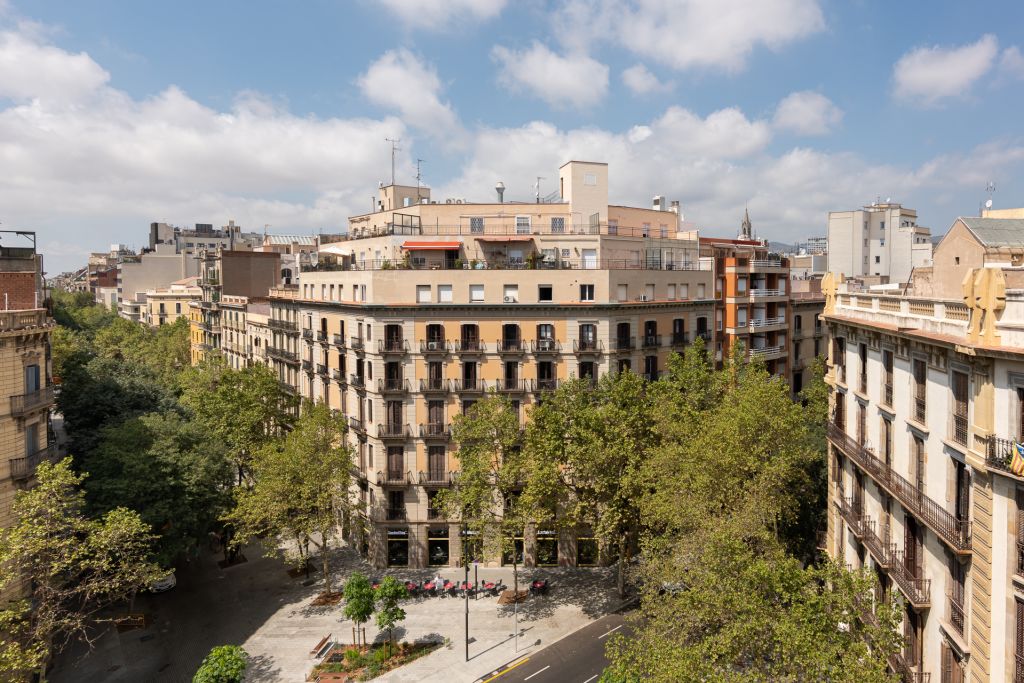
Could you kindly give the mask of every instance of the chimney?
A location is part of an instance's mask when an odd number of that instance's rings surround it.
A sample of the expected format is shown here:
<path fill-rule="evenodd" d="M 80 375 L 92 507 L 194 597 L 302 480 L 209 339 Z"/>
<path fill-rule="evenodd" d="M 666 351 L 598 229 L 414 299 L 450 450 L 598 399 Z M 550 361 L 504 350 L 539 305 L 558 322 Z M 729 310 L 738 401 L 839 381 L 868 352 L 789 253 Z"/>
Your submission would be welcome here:
<path fill-rule="evenodd" d="M 680 213 L 680 201 L 676 200 L 671 201 L 670 210 L 672 212 L 678 214 Z"/>
<path fill-rule="evenodd" d="M 659 195 L 653 198 L 653 210 L 664 211 L 666 205 L 665 203 L 666 201 L 664 196 Z"/>

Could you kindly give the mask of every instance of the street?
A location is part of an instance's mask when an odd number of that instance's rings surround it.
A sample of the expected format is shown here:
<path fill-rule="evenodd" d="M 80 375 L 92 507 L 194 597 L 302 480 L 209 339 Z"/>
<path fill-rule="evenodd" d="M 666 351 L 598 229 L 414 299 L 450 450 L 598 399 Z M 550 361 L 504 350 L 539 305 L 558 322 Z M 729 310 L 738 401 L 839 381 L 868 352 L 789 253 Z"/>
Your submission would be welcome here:
<path fill-rule="evenodd" d="M 629 633 L 630 629 L 625 622 L 625 610 L 601 618 L 536 653 L 512 662 L 507 666 L 480 679 L 478 683 L 506 683 L 514 681 L 528 681 L 532 683 L 595 683 L 608 663 L 604 655 L 604 647 L 610 637 L 617 634 Z"/>

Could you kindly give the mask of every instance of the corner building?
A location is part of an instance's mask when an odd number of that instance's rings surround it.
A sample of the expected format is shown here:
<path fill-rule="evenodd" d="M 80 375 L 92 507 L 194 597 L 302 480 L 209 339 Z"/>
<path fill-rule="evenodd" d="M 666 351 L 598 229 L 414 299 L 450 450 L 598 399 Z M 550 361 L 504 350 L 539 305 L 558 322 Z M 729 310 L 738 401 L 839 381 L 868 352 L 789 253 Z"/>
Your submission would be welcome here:
<path fill-rule="evenodd" d="M 832 395 L 829 467 L 828 552 L 840 562 L 875 573 L 877 596 L 899 592 L 905 605 L 902 628 L 906 646 L 890 665 L 906 681 L 1024 681 L 1024 472 L 1011 458 L 1014 443 L 1024 437 L 1024 270 L 1024 220 L 960 218 L 935 249 L 935 268 L 919 267 L 902 294 L 843 287 L 832 274 L 823 281 L 826 302 L 823 317 L 831 337 L 828 377 Z"/>
<path fill-rule="evenodd" d="M 607 165 L 574 161 L 560 168 L 560 201 L 539 203 L 468 203 L 463 200 L 431 201 L 427 187 L 384 186 L 375 213 L 351 217 L 349 239 L 320 246 L 320 264 L 301 273 L 297 285 L 272 289 L 267 354 L 282 381 L 306 398 L 322 400 L 349 418 L 349 438 L 358 458 L 358 497 L 363 514 L 361 536 L 374 566 L 456 566 L 463 556 L 458 522 L 442 518 L 431 502 L 437 491 L 452 484 L 458 464 L 451 438 L 451 420 L 493 390 L 508 397 L 524 421 L 529 408 L 568 377 L 591 378 L 628 369 L 654 380 L 663 372 L 670 352 L 684 350 L 698 335 L 713 343 L 714 298 L 711 265 L 700 266 L 696 234 L 681 232 L 676 211 L 608 205 Z M 596 564 L 599 551 L 585 528 L 562 536 L 551 530 L 527 528 L 514 543 L 525 565 Z M 511 557 L 476 557 L 487 564 L 511 563 Z"/>

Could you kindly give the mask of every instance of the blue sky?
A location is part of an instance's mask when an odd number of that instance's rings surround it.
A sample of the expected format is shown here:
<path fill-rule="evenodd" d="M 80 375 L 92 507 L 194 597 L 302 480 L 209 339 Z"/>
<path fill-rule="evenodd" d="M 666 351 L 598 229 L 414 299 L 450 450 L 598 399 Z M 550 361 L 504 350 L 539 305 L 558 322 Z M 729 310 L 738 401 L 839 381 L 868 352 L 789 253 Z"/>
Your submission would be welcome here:
<path fill-rule="evenodd" d="M 557 166 L 569 157 L 609 161 L 612 201 L 646 205 L 655 193 L 682 200 L 685 216 L 709 234 L 730 235 L 748 205 L 759 234 L 788 242 L 823 233 L 826 213 L 888 197 L 918 209 L 920 222 L 942 233 L 957 215 L 976 213 L 988 179 L 997 182 L 996 206 L 1023 206 L 1024 4 L 1017 2 L 843 2 L 827 0 L 563 0 L 380 0 L 241 1 L 149 3 L 0 0 L 0 158 L 7 180 L 0 184 L 0 223 L 39 231 L 49 271 L 68 269 L 114 241 L 140 245 L 152 220 L 223 223 L 232 218 L 247 228 L 303 233 L 340 229 L 348 215 L 366 211 L 377 182 L 390 176 L 387 137 L 402 138 L 398 180 L 411 182 L 415 158 L 424 158 L 423 174 L 436 196 L 490 199 L 495 181 L 504 180 L 510 198 L 530 199 L 537 174 L 553 189 Z"/>

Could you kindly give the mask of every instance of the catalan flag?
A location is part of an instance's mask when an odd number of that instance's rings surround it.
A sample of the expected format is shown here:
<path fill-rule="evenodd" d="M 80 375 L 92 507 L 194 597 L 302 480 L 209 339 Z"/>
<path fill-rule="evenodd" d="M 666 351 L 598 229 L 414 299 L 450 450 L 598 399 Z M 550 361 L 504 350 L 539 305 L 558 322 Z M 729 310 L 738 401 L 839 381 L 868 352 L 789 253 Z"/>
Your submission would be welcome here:
<path fill-rule="evenodd" d="M 1012 454 L 1010 464 L 1010 470 L 1015 474 L 1019 476 L 1024 476 L 1024 445 L 1015 441 L 1012 446 Z"/>

